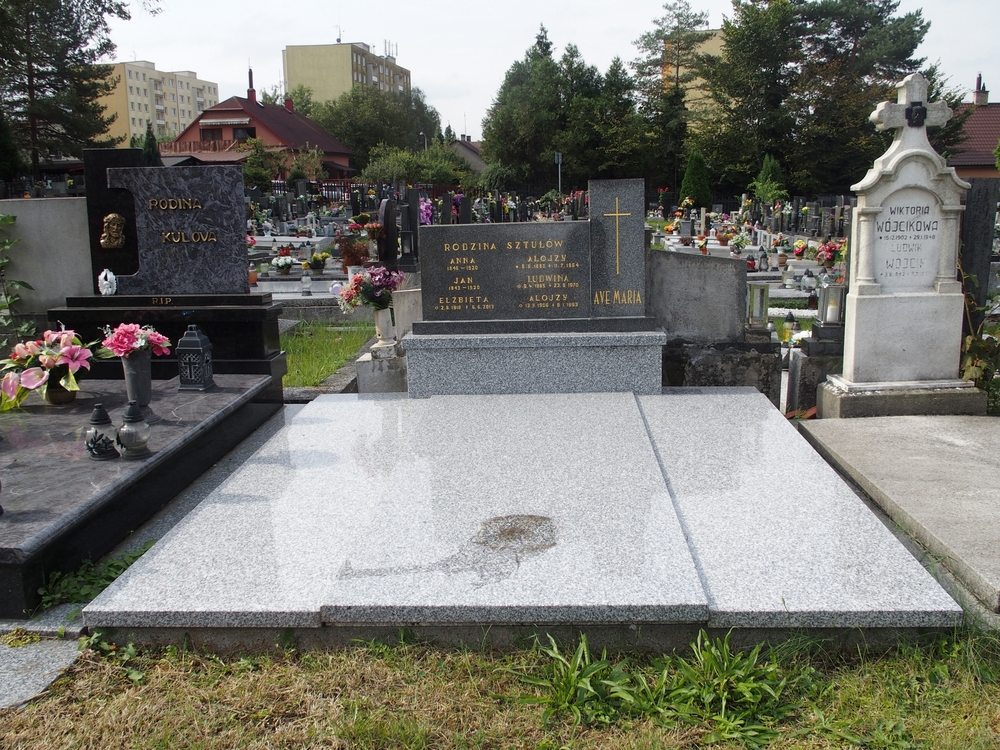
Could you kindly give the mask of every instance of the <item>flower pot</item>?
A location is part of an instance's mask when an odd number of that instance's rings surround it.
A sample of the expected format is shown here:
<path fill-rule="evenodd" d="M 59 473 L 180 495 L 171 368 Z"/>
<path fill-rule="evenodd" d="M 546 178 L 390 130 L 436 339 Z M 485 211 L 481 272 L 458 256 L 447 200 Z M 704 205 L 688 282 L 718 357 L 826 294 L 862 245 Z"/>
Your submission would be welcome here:
<path fill-rule="evenodd" d="M 704 255 L 708 255 L 708 250 L 707 246 L 705 246 L 700 248 L 700 252 Z"/>
<path fill-rule="evenodd" d="M 125 379 L 125 384 L 128 401 L 135 401 L 141 408 L 149 405 L 151 398 L 151 364 L 152 350 L 144 349 L 132 353 L 120 358 L 122 362 Z"/>
<path fill-rule="evenodd" d="M 58 378 L 53 378 L 50 374 L 50 379 L 46 384 L 47 388 L 45 393 L 44 400 L 51 405 L 66 405 L 74 402 L 77 395 L 77 391 L 71 391 L 66 389 L 58 382 Z"/>
<path fill-rule="evenodd" d="M 314 262 L 310 261 L 309 266 L 311 270 L 322 270 L 324 267 L 324 262 L 322 261 Z"/>
<path fill-rule="evenodd" d="M 276 267 L 278 274 L 286 276 L 290 274 L 291 268 L 289 267 Z"/>
<path fill-rule="evenodd" d="M 778 268 L 784 268 L 787 263 L 788 257 L 786 253 L 780 252 L 782 253 L 778 253 L 777 258 Z"/>
<path fill-rule="evenodd" d="M 828 270 L 829 270 L 833 269 L 835 262 L 832 258 L 823 262 L 823 266 Z"/>

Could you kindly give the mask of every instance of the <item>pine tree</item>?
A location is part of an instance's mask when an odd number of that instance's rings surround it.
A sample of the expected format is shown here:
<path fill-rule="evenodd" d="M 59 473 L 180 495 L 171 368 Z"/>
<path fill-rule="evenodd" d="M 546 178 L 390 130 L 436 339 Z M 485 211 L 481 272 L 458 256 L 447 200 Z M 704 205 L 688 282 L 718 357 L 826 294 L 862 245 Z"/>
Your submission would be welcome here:
<path fill-rule="evenodd" d="M 143 150 L 143 162 L 145 166 L 156 166 L 160 167 L 164 166 L 159 150 L 157 140 L 153 132 L 151 122 L 147 122 L 146 133 L 142 148 Z"/>
<path fill-rule="evenodd" d="M 698 150 L 692 150 L 689 156 L 680 192 L 681 199 L 688 198 L 692 199 L 696 207 L 712 208 L 712 194 L 704 158 Z"/>
<path fill-rule="evenodd" d="M 25 167 L 20 151 L 5 117 L 0 112 L 0 180 L 12 181 L 23 174 Z"/>
<path fill-rule="evenodd" d="M 30 156 L 32 175 L 40 179 L 39 161 L 53 152 L 81 156 L 83 147 L 91 145 L 114 145 L 115 141 L 103 137 L 116 116 L 106 117 L 99 99 L 113 89 L 110 66 L 97 64 L 99 59 L 115 50 L 109 37 L 106 16 L 129 19 L 126 3 L 116 0 L 4 0 L 0 5 L 0 99 L 7 107 L 15 139 Z"/>

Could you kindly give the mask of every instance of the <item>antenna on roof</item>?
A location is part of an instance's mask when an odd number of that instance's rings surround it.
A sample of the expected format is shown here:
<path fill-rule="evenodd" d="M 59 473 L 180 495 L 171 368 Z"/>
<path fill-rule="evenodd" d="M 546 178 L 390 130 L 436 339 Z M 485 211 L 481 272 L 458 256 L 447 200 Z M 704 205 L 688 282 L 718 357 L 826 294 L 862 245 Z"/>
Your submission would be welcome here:
<path fill-rule="evenodd" d="M 337 23 L 336 27 L 338 31 L 336 41 L 337 45 L 341 43 L 342 31 L 341 26 Z"/>

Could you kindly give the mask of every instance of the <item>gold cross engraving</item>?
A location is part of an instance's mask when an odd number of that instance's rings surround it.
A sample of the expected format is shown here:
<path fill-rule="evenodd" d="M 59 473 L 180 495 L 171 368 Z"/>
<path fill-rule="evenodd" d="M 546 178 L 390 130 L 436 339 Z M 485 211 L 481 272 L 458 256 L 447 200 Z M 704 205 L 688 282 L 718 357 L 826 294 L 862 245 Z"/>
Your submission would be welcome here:
<path fill-rule="evenodd" d="M 606 217 L 615 217 L 616 221 L 616 275 L 620 275 L 619 261 L 620 257 L 620 244 L 619 221 L 619 217 L 626 216 L 631 216 L 631 213 L 621 213 L 619 206 L 619 198 L 615 197 L 615 212 L 602 214 Z"/>

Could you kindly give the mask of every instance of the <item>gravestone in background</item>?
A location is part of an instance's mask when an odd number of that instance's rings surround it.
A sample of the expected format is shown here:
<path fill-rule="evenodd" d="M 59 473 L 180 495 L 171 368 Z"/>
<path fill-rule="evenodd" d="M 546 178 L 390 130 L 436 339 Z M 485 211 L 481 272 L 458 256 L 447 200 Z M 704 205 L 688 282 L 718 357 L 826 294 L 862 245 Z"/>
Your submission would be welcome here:
<path fill-rule="evenodd" d="M 910 75 L 897 85 L 898 103 L 882 102 L 871 116 L 879 130 L 896 130 L 893 142 L 861 182 L 851 188 L 859 195 L 851 241 L 854 254 L 847 298 L 843 376 L 830 375 L 817 394 L 820 417 L 836 417 L 914 414 L 985 413 L 986 396 L 959 377 L 964 301 L 962 286 L 957 277 L 961 200 L 969 187 L 931 146 L 927 138 L 926 127 L 945 125 L 952 113 L 943 101 L 927 103 L 928 83 L 920 74 Z"/>
<path fill-rule="evenodd" d="M 389 270 L 396 270 L 398 265 L 397 255 L 398 251 L 399 229 L 397 222 L 397 204 L 392 198 L 386 198 L 381 201 L 378 213 L 378 221 L 383 227 L 384 237 L 378 239 L 378 253 L 380 263 Z"/>
<path fill-rule="evenodd" d="M 249 292 L 242 170 L 239 166 L 115 168 L 108 171 L 109 187 L 127 189 L 133 197 L 135 208 L 135 225 L 138 238 L 139 270 L 132 276 L 118 276 L 119 294 L 237 294 Z"/>

